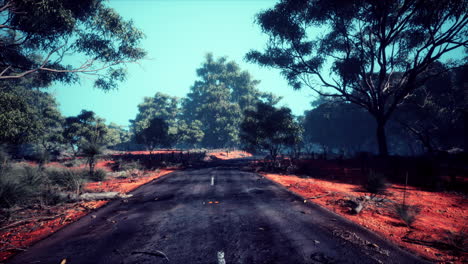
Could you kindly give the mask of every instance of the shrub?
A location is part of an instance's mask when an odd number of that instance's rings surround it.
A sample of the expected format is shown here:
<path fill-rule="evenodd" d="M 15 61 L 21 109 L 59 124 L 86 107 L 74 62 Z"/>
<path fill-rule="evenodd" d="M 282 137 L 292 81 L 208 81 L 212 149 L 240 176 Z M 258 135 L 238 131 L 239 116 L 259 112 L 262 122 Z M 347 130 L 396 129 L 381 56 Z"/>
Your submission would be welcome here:
<path fill-rule="evenodd" d="M 89 180 L 92 181 L 96 182 L 97 181 L 101 181 L 105 180 L 105 179 L 107 175 L 106 171 L 102 170 L 103 169 L 99 169 L 95 171 L 93 172 L 95 173 L 89 174 Z"/>
<path fill-rule="evenodd" d="M 80 167 L 78 166 L 82 165 L 86 163 L 86 160 L 84 159 L 73 159 L 69 160 L 63 163 L 63 165 L 70 168 L 71 167 Z"/>
<path fill-rule="evenodd" d="M 41 203 L 47 205 L 55 205 L 61 203 L 68 202 L 69 198 L 65 195 L 63 195 L 58 188 L 51 187 L 53 188 L 46 188 L 41 194 Z"/>
<path fill-rule="evenodd" d="M 0 207 L 7 208 L 23 204 L 39 195 L 41 191 L 41 183 L 43 182 L 42 175 L 37 168 L 34 168 L 30 166 L 11 166 L 0 171 Z"/>
<path fill-rule="evenodd" d="M 45 165 L 46 164 L 50 161 L 51 157 L 49 152 L 46 150 L 38 150 L 33 156 L 33 160 L 37 162 L 40 168 L 43 169 Z"/>
<path fill-rule="evenodd" d="M 82 153 L 87 159 L 87 163 L 89 166 L 89 170 L 91 175 L 94 174 L 95 165 L 97 161 L 99 154 L 100 156 L 103 152 L 102 148 L 99 144 L 91 142 L 88 142 L 81 147 L 82 151 Z"/>
<path fill-rule="evenodd" d="M 143 166 L 141 165 L 139 161 L 127 161 L 120 159 L 118 159 L 113 163 L 112 168 L 113 171 L 119 171 L 138 170 L 144 170 Z"/>
<path fill-rule="evenodd" d="M 447 243 L 451 248 L 452 249 L 459 252 L 468 252 L 468 236 L 467 231 L 468 233 L 468 228 L 464 227 L 465 228 L 461 228 L 458 232 L 447 231 L 446 239 Z"/>
<path fill-rule="evenodd" d="M 412 225 L 415 221 L 420 211 L 420 208 L 416 206 L 412 206 L 404 204 L 396 204 L 395 207 L 395 212 L 400 219 L 411 229 Z"/>
<path fill-rule="evenodd" d="M 384 175 L 380 173 L 377 173 L 371 170 L 367 175 L 366 180 L 363 185 L 363 188 L 368 192 L 372 194 L 380 194 L 384 193 L 387 187 Z"/>
<path fill-rule="evenodd" d="M 82 170 L 63 169 L 55 168 L 49 168 L 46 172 L 49 179 L 52 184 L 58 185 L 64 188 L 65 190 L 74 192 L 77 194 L 79 194 L 84 183 L 86 179 L 88 173 Z"/>

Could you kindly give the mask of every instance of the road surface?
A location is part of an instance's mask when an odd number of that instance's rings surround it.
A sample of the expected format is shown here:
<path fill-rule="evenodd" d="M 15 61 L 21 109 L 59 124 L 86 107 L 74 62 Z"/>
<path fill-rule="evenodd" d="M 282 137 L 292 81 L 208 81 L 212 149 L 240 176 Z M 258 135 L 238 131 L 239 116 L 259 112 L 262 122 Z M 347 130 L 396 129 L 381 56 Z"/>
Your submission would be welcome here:
<path fill-rule="evenodd" d="M 307 203 L 278 185 L 254 173 L 241 170 L 242 163 L 226 161 L 207 167 L 174 172 L 137 189 L 128 201 L 117 200 L 66 227 L 12 259 L 7 263 L 36 263 L 59 264 L 62 259 L 67 259 L 67 264 L 104 263 L 180 263 L 184 264 L 201 263 L 226 264 L 237 263 L 424 263 L 424 262 L 381 239 L 372 233 L 350 222 L 311 203 Z"/>

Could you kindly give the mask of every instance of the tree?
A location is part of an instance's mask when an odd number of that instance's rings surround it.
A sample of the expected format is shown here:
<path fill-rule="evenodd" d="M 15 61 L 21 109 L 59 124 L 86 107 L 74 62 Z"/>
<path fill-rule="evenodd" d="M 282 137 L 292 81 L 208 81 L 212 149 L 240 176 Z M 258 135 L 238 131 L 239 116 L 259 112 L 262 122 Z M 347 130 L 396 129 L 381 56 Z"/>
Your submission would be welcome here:
<path fill-rule="evenodd" d="M 138 47 L 139 43 L 143 36 L 142 32 L 135 28 L 132 21 L 124 21 L 120 15 L 105 5 L 103 0 L 85 0 L 81 1 L 67 0 L 0 0 L 0 80 L 17 79 L 33 73 L 38 74 L 47 79 L 69 82 L 77 81 L 78 74 L 88 74 L 97 75 L 95 86 L 106 90 L 115 88 L 118 82 L 125 79 L 125 70 L 121 67 L 127 63 L 137 61 L 145 57 L 145 52 Z M 70 54 L 81 56 L 82 60 L 71 59 Z"/>
<path fill-rule="evenodd" d="M 58 143 L 62 142 L 60 136 L 63 119 L 57 105 L 55 98 L 48 93 L 40 90 L 45 83 L 36 83 L 37 79 L 30 76 L 17 81 L 5 81 L 0 83 L 0 125 L 2 129 L 0 133 L 0 142 L 15 145 L 26 143 L 34 143 L 39 144 L 44 151 L 50 152 L 59 148 Z M 34 89 L 32 85 L 36 85 Z"/>
<path fill-rule="evenodd" d="M 203 135 L 202 145 L 208 147 L 220 148 L 221 147 L 231 147 L 239 144 L 239 125 L 242 119 L 243 112 L 248 109 L 254 109 L 257 102 L 263 98 L 272 100 L 276 100 L 271 94 L 263 93 L 257 90 L 256 85 L 260 82 L 253 79 L 249 73 L 245 71 L 241 71 L 240 67 L 233 61 L 227 61 L 227 58 L 223 57 L 215 59 L 211 53 L 208 53 L 201 67 L 196 71 L 199 78 L 191 88 L 189 93 L 182 103 L 182 111 L 183 119 L 190 123 L 199 120 L 202 124 Z"/>
<path fill-rule="evenodd" d="M 432 78 L 446 71 L 431 66 L 445 55 L 468 46 L 468 14 L 467 10 L 468 2 L 453 0 L 407 0 L 389 1 L 371 0 L 367 1 L 357 0 L 348 1 L 328 0 L 282 0 L 271 9 L 261 12 L 257 17 L 257 22 L 270 38 L 265 52 L 251 51 L 245 56 L 249 61 L 280 69 L 293 88 L 298 89 L 305 85 L 323 96 L 338 98 L 355 104 L 367 110 L 376 120 L 376 134 L 380 155 L 387 156 L 388 150 L 385 129 L 387 122 L 403 100 L 414 92 Z M 456 67 L 466 62 L 466 59 L 452 60 L 448 69 Z"/>
<path fill-rule="evenodd" d="M 64 141 L 62 136 L 64 119 L 58 108 L 58 105 L 54 97 L 48 93 L 36 90 L 38 91 L 29 91 L 28 101 L 29 105 L 33 106 L 34 112 L 34 116 L 29 122 L 36 122 L 39 124 L 37 128 L 34 142 L 36 142 L 40 147 L 42 152 L 47 155 L 53 152 L 59 152 Z"/>
<path fill-rule="evenodd" d="M 159 117 L 151 118 L 149 125 L 145 128 L 141 130 L 137 135 L 136 133 L 136 139 L 137 143 L 145 145 L 149 151 L 152 156 L 152 151 L 158 147 L 168 147 L 172 145 L 171 139 L 169 135 L 169 128 L 167 122 L 163 119 Z"/>
<path fill-rule="evenodd" d="M 464 142 L 464 137 L 467 133 L 463 118 L 468 108 L 468 93 L 466 87 L 468 72 L 467 73 L 468 66 L 463 68 L 452 70 L 441 75 L 427 83 L 413 94 L 405 98 L 400 107 L 396 112 L 394 120 L 404 128 L 408 132 L 410 137 L 414 138 L 422 144 L 428 154 L 438 150 L 449 150 L 455 148 L 465 149 Z M 444 67 L 442 64 L 437 67 Z"/>
<path fill-rule="evenodd" d="M 269 152 L 270 155 L 275 161 L 278 154 L 287 147 L 292 147 L 297 143 L 300 132 L 300 128 L 297 122 L 295 121 L 290 109 L 283 107 L 278 109 L 271 105 L 264 103 L 258 102 L 255 110 L 248 110 L 246 111 L 240 127 L 240 138 L 247 150 L 252 151 L 264 150 Z"/>
<path fill-rule="evenodd" d="M 39 125 L 35 122 L 31 122 L 34 118 L 34 110 L 28 103 L 26 98 L 16 91 L 8 91 L 2 89 L 0 92 L 0 144 L 20 144 L 24 142 L 27 142 L 33 139 Z"/>
<path fill-rule="evenodd" d="M 134 134 L 138 134 L 140 131 L 149 126 L 151 119 L 158 117 L 165 120 L 168 124 L 171 134 L 175 134 L 177 129 L 177 125 L 178 117 L 180 113 L 179 104 L 179 98 L 158 92 L 152 97 L 144 97 L 143 102 L 138 105 L 138 112 L 135 119 L 130 121 L 131 125 L 131 129 Z"/>
<path fill-rule="evenodd" d="M 110 147 L 115 147 L 122 144 L 130 141 L 130 132 L 125 129 L 121 126 L 111 122 L 108 126 L 108 132 L 106 138 L 106 145 Z"/>
<path fill-rule="evenodd" d="M 77 155 L 79 150 L 81 150 L 83 146 L 90 144 L 94 144 L 103 145 L 106 143 L 106 138 L 108 131 L 107 127 L 104 123 L 103 119 L 96 116 L 96 114 L 92 111 L 82 110 L 80 114 L 76 116 L 67 117 L 64 124 L 63 137 L 65 141 L 69 144 L 74 154 Z"/>
<path fill-rule="evenodd" d="M 193 147 L 200 143 L 204 137 L 204 133 L 202 129 L 202 123 L 198 120 L 193 121 L 190 123 L 188 123 L 184 120 L 179 120 L 177 123 L 177 132 L 175 133 L 175 137 L 174 142 L 176 142 L 180 145 L 187 147 Z"/>
<path fill-rule="evenodd" d="M 320 145 L 325 149 L 333 149 L 351 152 L 361 151 L 372 142 L 368 139 L 372 138 L 371 131 L 375 129 L 371 116 L 363 109 L 353 104 L 333 101 L 324 101 L 315 108 L 305 113 L 304 125 L 304 140 L 309 143 Z"/>

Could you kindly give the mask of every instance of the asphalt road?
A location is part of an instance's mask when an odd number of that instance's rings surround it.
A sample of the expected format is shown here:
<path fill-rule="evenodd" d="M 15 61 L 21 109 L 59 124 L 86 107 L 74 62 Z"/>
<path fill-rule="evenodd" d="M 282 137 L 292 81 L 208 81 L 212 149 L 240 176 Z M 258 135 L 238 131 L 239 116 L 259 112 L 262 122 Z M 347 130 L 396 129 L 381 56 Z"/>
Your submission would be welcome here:
<path fill-rule="evenodd" d="M 12 259 L 7 263 L 37 263 L 58 264 L 66 257 L 67 264 L 104 263 L 179 263 L 185 264 L 198 263 L 228 264 L 238 263 L 423 263 L 423 261 L 390 244 L 372 233 L 311 203 L 307 203 L 278 185 L 256 174 L 240 170 L 241 162 L 216 163 L 209 167 L 174 172 L 137 189 L 128 201 L 117 200 L 66 227 Z"/>

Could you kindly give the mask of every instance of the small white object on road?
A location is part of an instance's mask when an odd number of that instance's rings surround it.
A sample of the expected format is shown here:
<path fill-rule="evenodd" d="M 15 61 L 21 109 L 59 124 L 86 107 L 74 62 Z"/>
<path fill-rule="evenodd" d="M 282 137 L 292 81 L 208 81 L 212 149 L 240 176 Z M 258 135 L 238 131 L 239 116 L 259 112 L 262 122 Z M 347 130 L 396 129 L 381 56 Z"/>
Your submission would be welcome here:
<path fill-rule="evenodd" d="M 222 251 L 218 251 L 217 254 L 218 264 L 226 264 L 226 262 L 224 256 L 224 252 Z"/>
<path fill-rule="evenodd" d="M 212 176 L 211 179 L 211 186 L 214 186 L 214 176 Z"/>

